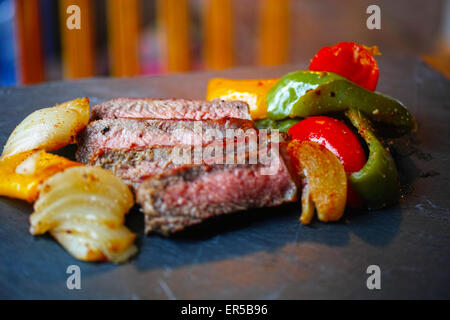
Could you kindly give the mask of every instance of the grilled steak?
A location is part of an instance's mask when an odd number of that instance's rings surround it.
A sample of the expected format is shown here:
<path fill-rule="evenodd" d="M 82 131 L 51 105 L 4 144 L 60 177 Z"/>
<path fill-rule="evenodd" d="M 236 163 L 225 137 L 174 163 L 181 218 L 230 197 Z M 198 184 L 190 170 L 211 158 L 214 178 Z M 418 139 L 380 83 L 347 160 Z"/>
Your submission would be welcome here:
<path fill-rule="evenodd" d="M 218 139 L 221 140 L 226 136 L 227 129 L 242 129 L 243 132 L 254 128 L 254 122 L 247 120 L 230 118 L 230 119 L 196 121 L 190 120 L 154 120 L 132 119 L 105 119 L 92 122 L 78 135 L 78 148 L 76 156 L 77 160 L 86 164 L 95 164 L 96 160 L 93 156 L 102 155 L 98 151 L 110 149 L 128 149 L 141 148 L 156 146 L 169 146 L 180 145 L 207 144 Z"/>
<path fill-rule="evenodd" d="M 141 206 L 145 216 L 147 233 L 155 231 L 166 235 L 181 230 L 187 226 L 199 223 L 205 219 L 214 216 L 252 208 L 281 205 L 286 202 L 295 201 L 297 196 L 297 185 L 286 164 L 280 154 L 276 154 L 272 164 L 276 163 L 275 170 L 268 174 L 267 170 L 270 166 L 259 163 L 255 164 L 212 164 L 186 165 L 150 179 L 146 179 L 138 188 L 137 195 L 137 201 Z M 283 144 L 281 154 L 285 154 Z"/>
<path fill-rule="evenodd" d="M 136 190 L 142 180 L 143 179 L 150 176 L 160 174 L 167 170 L 173 169 L 180 166 L 180 165 L 173 161 L 172 153 L 175 147 L 170 146 L 166 147 L 155 147 L 128 149 L 102 149 L 95 153 L 91 158 L 91 165 L 98 166 L 111 171 L 125 182 Z"/>
<path fill-rule="evenodd" d="M 175 119 L 198 120 L 216 119 L 227 118 L 251 119 L 247 103 L 240 101 L 230 101 L 214 100 L 210 101 L 177 99 L 158 99 L 121 98 L 115 99 L 96 105 L 92 109 L 92 120 L 102 119 L 131 118 L 164 119 Z"/>
<path fill-rule="evenodd" d="M 137 202 L 141 205 L 146 217 L 146 232 L 154 231 L 166 234 L 178 231 L 187 226 L 199 223 L 207 218 L 236 211 L 266 206 L 275 206 L 297 199 L 297 183 L 291 174 L 290 161 L 285 162 L 284 141 L 279 145 L 281 153 L 273 153 L 270 163 L 263 161 L 270 146 L 269 139 L 262 137 L 257 141 L 258 133 L 250 116 L 247 103 L 237 101 L 207 101 L 176 99 L 161 100 L 151 99 L 115 99 L 93 107 L 92 116 L 93 121 L 78 136 L 77 160 L 86 164 L 101 166 L 112 171 L 136 190 Z M 235 143 L 231 149 L 227 148 L 231 141 Z M 248 145 L 249 139 L 255 143 Z M 234 136 L 230 137 L 229 128 Z"/>
<path fill-rule="evenodd" d="M 224 162 L 228 159 L 231 162 L 237 161 L 236 152 L 242 150 L 243 155 L 252 149 L 255 150 L 267 147 L 270 141 L 266 138 L 261 138 L 258 144 L 258 135 L 256 131 L 248 130 L 241 135 L 232 139 L 221 139 L 202 146 L 185 145 L 165 146 L 154 146 L 142 148 L 118 149 L 102 148 L 95 152 L 91 155 L 89 164 L 102 167 L 112 171 L 115 175 L 120 177 L 128 184 L 136 190 L 140 183 L 146 178 L 163 173 L 187 164 L 202 163 L 210 164 Z M 253 139 L 253 148 L 249 143 L 250 139 Z M 255 155 L 254 162 L 257 162 L 257 155 Z"/>

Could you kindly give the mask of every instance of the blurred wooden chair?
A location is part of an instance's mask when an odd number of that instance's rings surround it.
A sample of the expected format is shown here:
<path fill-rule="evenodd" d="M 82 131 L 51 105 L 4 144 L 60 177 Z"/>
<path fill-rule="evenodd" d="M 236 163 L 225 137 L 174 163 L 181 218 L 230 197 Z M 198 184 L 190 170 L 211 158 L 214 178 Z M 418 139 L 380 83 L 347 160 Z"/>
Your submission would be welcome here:
<path fill-rule="evenodd" d="M 93 1 L 89 0 L 59 0 L 61 43 L 62 55 L 63 75 L 65 79 L 71 79 L 95 76 L 95 47 L 93 13 Z M 81 28 L 69 30 L 66 24 L 68 14 L 67 10 L 70 5 L 76 5 L 80 7 Z"/>
<path fill-rule="evenodd" d="M 180 72 L 189 71 L 192 65 L 191 60 L 191 46 L 190 13 L 188 0 L 157 0 L 157 22 L 161 51 L 161 60 L 164 72 Z"/>
<path fill-rule="evenodd" d="M 234 22 L 232 5 L 230 0 L 210 0 L 205 3 L 203 14 L 203 45 L 204 63 L 206 68 L 215 70 L 227 68 L 234 65 L 234 43 L 233 28 Z"/>
<path fill-rule="evenodd" d="M 16 41 L 18 61 L 18 72 L 19 80 L 24 84 L 30 84 L 44 81 L 44 71 L 42 55 L 41 34 L 38 1 L 16 0 L 15 4 L 17 36 Z"/>
<path fill-rule="evenodd" d="M 95 23 L 93 15 L 95 2 L 91 0 L 59 0 L 63 77 L 69 79 L 96 76 Z M 139 0 L 106 0 L 109 61 L 111 75 L 117 77 L 138 75 L 140 71 L 139 56 Z M 189 0 L 156 0 L 157 25 L 160 43 L 162 70 L 166 72 L 182 72 L 191 70 L 193 66 L 192 55 L 191 27 L 192 23 Z M 206 68 L 216 70 L 232 67 L 234 63 L 234 23 L 233 0 L 203 0 L 202 5 L 203 63 Z M 259 0 L 260 10 L 258 46 L 256 61 L 262 65 L 276 65 L 288 62 L 289 24 L 289 0 Z M 20 65 L 20 80 L 25 84 L 40 82 L 45 80 L 43 63 L 40 25 L 39 20 L 39 1 L 15 0 L 17 9 L 18 48 Z M 71 5 L 77 5 L 81 10 L 81 29 L 69 30 L 66 26 L 66 21 L 70 13 L 66 9 Z"/>
<path fill-rule="evenodd" d="M 258 61 L 260 65 L 271 66 L 288 63 L 289 53 L 289 33 L 290 35 L 289 25 L 290 21 L 289 16 L 289 0 L 263 0 L 262 6 L 260 8 L 259 43 L 258 50 Z"/>
<path fill-rule="evenodd" d="M 108 0 L 107 4 L 108 18 L 108 36 L 110 63 L 111 75 L 117 77 L 138 75 L 140 73 L 139 54 L 139 5 L 138 0 Z"/>

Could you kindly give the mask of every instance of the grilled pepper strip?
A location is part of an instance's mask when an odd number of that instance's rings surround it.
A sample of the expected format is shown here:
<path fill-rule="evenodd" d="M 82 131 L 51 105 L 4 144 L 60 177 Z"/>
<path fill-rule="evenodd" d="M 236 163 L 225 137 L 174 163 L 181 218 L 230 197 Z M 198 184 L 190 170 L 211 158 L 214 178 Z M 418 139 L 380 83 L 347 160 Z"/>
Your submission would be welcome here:
<path fill-rule="evenodd" d="M 74 162 L 60 156 L 41 151 L 27 151 L 22 153 L 16 154 L 6 158 L 0 161 L 0 175 L 2 178 L 0 181 L 0 196 L 5 196 L 25 200 L 29 202 L 36 200 L 39 194 L 38 187 L 42 182 L 54 174 L 70 167 L 81 166 L 81 163 Z"/>
<path fill-rule="evenodd" d="M 285 75 L 269 92 L 266 99 L 268 106 L 268 117 L 275 120 L 279 120 L 289 117 L 305 117 L 329 113 L 345 111 L 355 106 L 369 119 L 395 129 L 396 134 L 402 134 L 416 129 L 416 123 L 413 117 L 405 107 L 398 101 L 388 96 L 367 90 L 361 87 L 339 75 L 329 72 L 305 71 L 298 71 Z"/>
<path fill-rule="evenodd" d="M 349 178 L 349 182 L 352 187 L 364 201 L 368 208 L 374 210 L 390 206 L 397 202 L 399 197 L 399 186 L 398 173 L 393 159 L 390 154 L 383 146 L 374 134 L 369 122 L 358 110 L 351 108 L 346 113 L 346 115 L 366 142 L 369 149 L 369 156 L 367 162 L 360 171 L 352 173 Z"/>
<path fill-rule="evenodd" d="M 240 100 L 248 103 L 252 119 L 255 120 L 267 118 L 267 111 L 266 96 L 268 91 L 277 83 L 279 79 L 262 79 L 238 80 L 219 78 L 209 80 L 206 99 L 211 100 L 217 98 L 225 100 Z"/>

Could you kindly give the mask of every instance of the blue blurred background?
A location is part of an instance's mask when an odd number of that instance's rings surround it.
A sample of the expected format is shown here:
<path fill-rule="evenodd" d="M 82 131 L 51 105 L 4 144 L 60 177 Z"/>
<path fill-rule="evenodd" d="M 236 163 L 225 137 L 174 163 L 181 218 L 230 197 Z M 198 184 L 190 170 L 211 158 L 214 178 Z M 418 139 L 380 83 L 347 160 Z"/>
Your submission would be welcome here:
<path fill-rule="evenodd" d="M 16 84 L 15 60 L 14 35 L 14 25 L 13 21 L 14 17 L 14 11 L 13 0 L 0 0 L 0 81 L 2 86 L 7 86 Z"/>

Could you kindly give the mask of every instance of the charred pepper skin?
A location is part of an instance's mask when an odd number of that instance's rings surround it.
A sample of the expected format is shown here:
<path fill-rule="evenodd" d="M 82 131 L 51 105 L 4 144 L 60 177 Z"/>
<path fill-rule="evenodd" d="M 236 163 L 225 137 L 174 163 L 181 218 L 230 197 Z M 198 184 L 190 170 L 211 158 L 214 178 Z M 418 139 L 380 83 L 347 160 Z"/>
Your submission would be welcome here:
<path fill-rule="evenodd" d="M 387 127 L 393 127 L 395 134 L 404 134 L 417 128 L 416 121 L 402 103 L 395 99 L 385 95 L 367 90 L 339 75 L 330 72 L 308 71 L 297 71 L 286 75 L 268 92 L 266 99 L 268 106 L 268 118 L 278 120 L 290 117 L 300 117 L 305 118 L 311 116 L 345 111 L 353 107 L 357 108 L 368 118 Z"/>
<path fill-rule="evenodd" d="M 350 108 L 346 113 L 346 115 L 352 124 L 357 128 L 358 132 L 368 145 L 369 153 L 368 159 L 365 165 L 360 171 L 352 173 L 349 178 L 349 182 L 352 187 L 364 201 L 369 210 L 376 210 L 391 206 L 398 202 L 399 196 L 399 181 L 398 174 L 394 160 L 387 149 L 386 150 L 374 133 L 369 121 L 364 117 L 360 111 L 354 108 Z"/>

